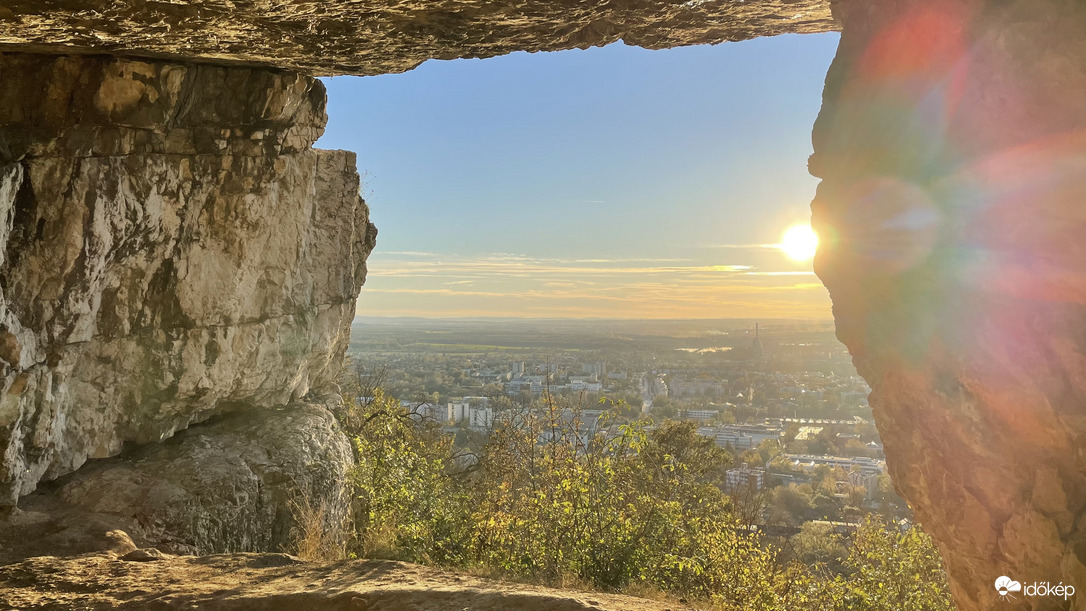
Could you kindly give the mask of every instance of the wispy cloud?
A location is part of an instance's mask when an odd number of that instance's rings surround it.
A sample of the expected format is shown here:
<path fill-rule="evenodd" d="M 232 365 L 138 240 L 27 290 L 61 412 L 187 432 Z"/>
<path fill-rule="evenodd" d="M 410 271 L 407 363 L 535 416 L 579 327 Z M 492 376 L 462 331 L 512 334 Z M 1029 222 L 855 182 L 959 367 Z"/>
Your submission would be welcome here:
<path fill-rule="evenodd" d="M 437 258 L 441 256 L 437 253 L 418 251 L 386 251 L 382 252 L 374 253 L 374 257 L 389 256 L 401 256 L 420 257 Z"/>
<path fill-rule="evenodd" d="M 779 249 L 781 245 L 779 244 L 710 244 L 708 245 L 704 245 L 703 248 L 714 249 Z"/>
<path fill-rule="evenodd" d="M 807 281 L 814 273 L 808 270 L 764 269 L 754 265 L 682 258 L 655 259 L 646 257 L 549 258 L 502 252 L 468 256 L 408 251 L 375 254 L 369 261 L 370 278 L 360 297 L 359 312 L 365 314 L 445 316 L 472 315 L 631 317 L 829 317 L 830 311 L 827 293 L 820 283 Z"/>
<path fill-rule="evenodd" d="M 814 271 L 753 271 L 749 272 L 745 272 L 745 275 L 760 276 L 815 276 Z"/>

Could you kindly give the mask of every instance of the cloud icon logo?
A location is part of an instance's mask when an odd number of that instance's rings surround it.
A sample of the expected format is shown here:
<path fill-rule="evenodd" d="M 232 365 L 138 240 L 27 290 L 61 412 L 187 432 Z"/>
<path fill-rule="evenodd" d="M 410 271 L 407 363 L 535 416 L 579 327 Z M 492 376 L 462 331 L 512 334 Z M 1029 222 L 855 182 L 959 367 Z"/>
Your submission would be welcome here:
<path fill-rule="evenodd" d="M 995 587 L 1000 596 L 1003 597 L 1009 596 L 1013 592 L 1019 592 L 1023 589 L 1021 583 L 1013 580 L 1006 576 L 1000 576 L 995 582 Z"/>

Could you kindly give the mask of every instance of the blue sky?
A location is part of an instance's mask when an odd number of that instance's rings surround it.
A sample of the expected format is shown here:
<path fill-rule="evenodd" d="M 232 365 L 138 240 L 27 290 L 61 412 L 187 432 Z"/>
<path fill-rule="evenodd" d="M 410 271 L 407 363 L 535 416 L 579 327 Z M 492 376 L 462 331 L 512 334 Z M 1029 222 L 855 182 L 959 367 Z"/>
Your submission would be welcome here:
<path fill-rule="evenodd" d="M 789 225 L 809 220 L 809 206 L 817 181 L 806 173 L 811 128 L 819 108 L 824 77 L 837 45 L 836 33 L 759 39 L 741 43 L 652 51 L 621 45 L 553 53 L 520 53 L 484 60 L 431 61 L 404 75 L 327 78 L 329 125 L 318 146 L 356 151 L 365 195 L 380 234 L 358 310 L 363 315 L 460 316 L 552 316 L 642 318 L 830 316 L 829 299 L 806 263 L 792 262 L 771 247 Z"/>

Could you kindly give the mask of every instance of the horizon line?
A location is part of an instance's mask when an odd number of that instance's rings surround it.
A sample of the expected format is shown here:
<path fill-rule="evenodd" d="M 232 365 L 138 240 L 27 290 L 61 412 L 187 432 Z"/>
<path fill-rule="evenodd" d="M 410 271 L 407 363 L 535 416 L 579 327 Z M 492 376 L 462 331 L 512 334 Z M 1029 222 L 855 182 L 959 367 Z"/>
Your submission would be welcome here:
<path fill-rule="evenodd" d="M 745 317 L 679 317 L 675 318 L 655 317 L 587 317 L 565 316 L 490 316 L 486 315 L 470 316 L 435 316 L 356 314 L 353 321 L 364 318 L 385 319 L 451 320 L 560 320 L 583 321 L 752 321 L 759 320 L 782 321 L 807 321 L 834 322 L 833 316 L 825 317 L 781 317 L 777 316 Z"/>

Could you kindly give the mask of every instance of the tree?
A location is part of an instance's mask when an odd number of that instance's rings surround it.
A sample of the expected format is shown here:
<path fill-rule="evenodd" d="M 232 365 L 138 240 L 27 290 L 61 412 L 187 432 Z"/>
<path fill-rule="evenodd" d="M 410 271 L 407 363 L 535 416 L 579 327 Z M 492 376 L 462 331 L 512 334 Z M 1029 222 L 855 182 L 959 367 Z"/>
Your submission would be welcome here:
<path fill-rule="evenodd" d="M 844 539 L 835 532 L 833 525 L 825 522 L 807 522 L 802 525 L 799 533 L 792 537 L 791 542 L 795 555 L 798 560 L 811 567 L 817 572 L 827 572 L 833 574 L 841 574 L 848 553 L 846 549 Z"/>
<path fill-rule="evenodd" d="M 760 458 L 760 464 L 767 464 L 781 454 L 781 447 L 778 441 L 773 439 L 765 439 L 757 446 L 756 450 Z"/>
<path fill-rule="evenodd" d="M 654 420 L 661 421 L 671 419 L 673 420 L 679 418 L 679 409 L 666 397 L 663 396 L 654 398 L 652 407 L 650 412 Z M 658 400 L 663 399 L 663 401 Z"/>
<path fill-rule="evenodd" d="M 851 549 L 844 568 L 849 572 L 846 602 L 850 610 L 863 611 L 887 610 L 914 611 L 951 611 L 953 607 L 941 558 L 930 537 L 917 527 L 900 533 L 893 525 L 876 516 L 868 516 L 853 536 Z"/>
<path fill-rule="evenodd" d="M 838 475 L 828 468 L 819 470 L 821 494 L 808 485 L 781 487 L 743 499 L 725 494 L 724 485 L 734 456 L 697 432 L 695 424 L 668 421 L 653 428 L 648 420 L 617 424 L 622 405 L 591 428 L 581 421 L 584 404 L 546 394 L 525 407 L 504 398 L 490 401 L 496 423 L 487 438 L 461 440 L 474 451 L 468 453 L 433 423 L 419 422 L 393 398 L 378 390 L 370 404 L 355 404 L 350 415 L 358 466 L 351 475 L 355 491 L 355 554 L 456 567 L 479 567 L 511 578 L 558 584 L 569 578 L 605 591 L 647 586 L 727 610 L 943 611 L 949 604 L 944 575 L 932 542 L 917 529 L 900 534 L 891 523 L 868 518 L 849 544 L 828 525 L 805 524 L 791 544 L 797 560 L 787 558 L 775 544 L 752 529 L 765 498 L 771 499 L 772 520 L 799 525 L 821 503 L 834 501 L 825 494 Z"/>
<path fill-rule="evenodd" d="M 811 500 L 810 486 L 806 485 L 800 486 L 790 485 L 774 488 L 770 502 L 771 517 L 775 522 L 796 526 L 804 522 L 813 508 Z"/>
<path fill-rule="evenodd" d="M 362 556 L 391 558 L 415 562 L 428 561 L 441 564 L 462 562 L 468 541 L 467 498 L 463 484 L 454 474 L 457 466 L 450 439 L 433 422 L 417 421 L 398 401 L 378 390 L 372 402 L 363 407 L 357 418 L 353 439 L 358 463 L 350 475 L 355 491 L 356 551 Z"/>
<path fill-rule="evenodd" d="M 889 475 L 881 474 L 876 481 L 876 489 L 874 497 L 874 502 L 877 508 L 883 515 L 896 518 L 910 516 L 911 512 L 906 503 L 896 492 L 892 481 Z"/>
<path fill-rule="evenodd" d="M 781 438 L 781 443 L 787 446 L 789 444 L 795 441 L 800 431 L 799 423 L 794 422 L 790 422 L 787 426 Z"/>

